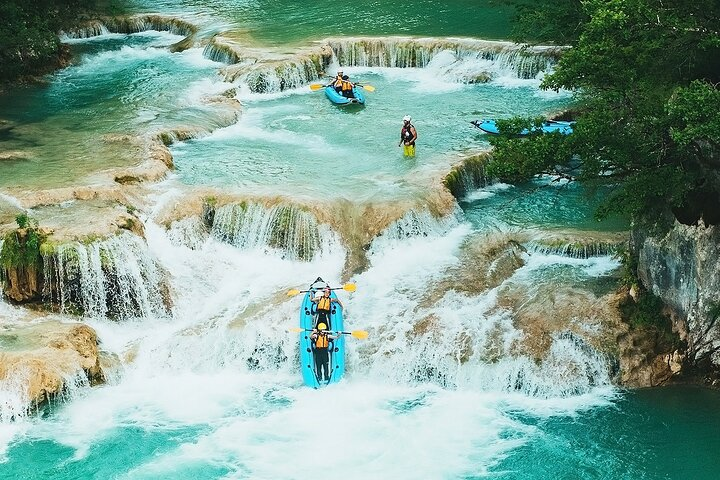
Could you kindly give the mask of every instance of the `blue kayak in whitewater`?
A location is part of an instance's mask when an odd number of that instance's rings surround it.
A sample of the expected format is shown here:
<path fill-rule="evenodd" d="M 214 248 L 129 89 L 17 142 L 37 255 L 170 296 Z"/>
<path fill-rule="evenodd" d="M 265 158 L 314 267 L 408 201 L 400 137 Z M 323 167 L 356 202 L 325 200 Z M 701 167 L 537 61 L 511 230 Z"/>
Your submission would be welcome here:
<path fill-rule="evenodd" d="M 311 301 L 316 292 L 321 292 L 328 284 L 319 278 L 310 285 L 303 299 L 300 309 L 300 326 L 303 330 L 300 334 L 300 364 L 304 385 L 315 388 L 337 382 L 344 376 L 345 366 L 345 339 L 343 334 L 336 339 L 331 341 L 329 345 L 329 381 L 320 381 L 316 373 L 314 345 L 311 339 L 311 331 L 315 325 L 316 309 L 317 304 Z M 331 307 L 330 324 L 327 328 L 331 331 L 343 331 L 344 327 L 342 307 L 336 302 L 332 302 Z M 331 291 L 331 298 L 337 299 L 335 292 Z"/>
<path fill-rule="evenodd" d="M 540 129 L 543 133 L 551 133 L 558 132 L 565 135 L 573 134 L 573 126 L 575 122 L 555 121 L 548 121 L 543 123 Z M 481 130 L 487 133 L 496 135 L 500 133 L 495 119 L 485 119 L 481 121 L 471 121 L 472 124 Z M 518 135 L 525 136 L 531 132 L 527 129 L 523 129 Z"/>
<path fill-rule="evenodd" d="M 333 86 L 326 86 L 324 90 L 327 97 L 333 104 L 341 106 L 348 105 L 365 105 L 365 98 L 360 88 L 354 86 L 352 91 L 355 98 L 349 98 L 344 96 L 337 92 Z"/>

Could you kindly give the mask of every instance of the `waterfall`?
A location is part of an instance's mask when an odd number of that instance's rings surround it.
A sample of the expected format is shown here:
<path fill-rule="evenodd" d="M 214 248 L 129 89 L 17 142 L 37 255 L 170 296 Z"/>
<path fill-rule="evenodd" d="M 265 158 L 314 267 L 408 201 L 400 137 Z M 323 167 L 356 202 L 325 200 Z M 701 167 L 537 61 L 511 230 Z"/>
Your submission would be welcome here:
<path fill-rule="evenodd" d="M 441 218 L 436 217 L 428 210 L 409 210 L 400 218 L 389 225 L 373 242 L 370 251 L 386 248 L 391 245 L 396 245 L 406 239 L 417 237 L 435 237 L 445 235 L 451 228 L 456 227 L 459 223 L 459 216 L 460 212 L 456 209 L 452 214 Z"/>
<path fill-rule="evenodd" d="M 144 243 L 141 238 L 129 233 L 86 244 L 77 242 L 61 244 L 56 251 L 43 257 L 46 275 L 46 293 L 52 301 L 59 304 L 61 311 L 71 313 L 79 310 L 85 317 L 100 318 L 110 317 L 122 319 L 163 315 L 167 312 L 163 302 L 163 293 L 164 285 L 161 273 L 154 261 L 150 256 Z"/>
<path fill-rule="evenodd" d="M 77 28 L 66 32 L 64 31 L 60 33 L 61 40 L 66 41 L 72 39 L 84 39 L 102 35 L 106 35 L 112 33 L 105 24 L 99 21 L 92 21 L 83 26 Z"/>
<path fill-rule="evenodd" d="M 470 62 L 483 62 L 482 67 L 492 72 L 470 71 L 465 67 L 453 69 L 461 82 L 472 83 L 484 81 L 482 73 L 511 73 L 519 78 L 526 79 L 534 78 L 542 72 L 547 71 L 552 67 L 556 50 L 545 47 L 531 48 L 523 48 L 519 45 L 506 42 L 491 42 L 479 40 L 445 39 L 433 39 L 391 38 L 364 38 L 332 39 L 328 40 L 337 63 L 346 66 L 412 68 L 427 68 L 433 60 L 441 54 L 449 53 L 459 62 L 466 64 Z"/>
<path fill-rule="evenodd" d="M 192 249 L 199 249 L 208 237 L 208 230 L 206 225 L 200 217 L 190 217 L 173 222 L 168 230 L 167 235 L 172 244 L 185 246 Z"/>
<path fill-rule="evenodd" d="M 203 52 L 203 56 L 214 61 L 230 65 L 237 64 L 246 59 L 232 46 L 222 42 L 216 36 L 212 41 L 205 46 Z M 255 59 L 247 59 L 250 63 L 254 63 Z"/>
<path fill-rule="evenodd" d="M 90 22 L 85 25 L 72 30 L 60 32 L 61 39 L 82 39 L 110 33 L 118 33 L 129 34 L 152 30 L 161 31 L 165 31 L 173 34 L 187 37 L 197 32 L 197 27 L 190 23 L 180 19 L 176 18 L 157 15 L 142 15 L 144 16 L 106 18 L 100 21 L 96 20 Z"/>
<path fill-rule="evenodd" d="M 39 405 L 35 405 L 30 396 L 31 379 L 37 376 L 37 372 L 31 371 L 32 366 L 25 364 L 16 364 L 9 367 L 4 378 L 0 378 L 0 423 L 3 427 L 12 422 L 16 422 L 32 414 L 37 412 Z M 63 387 L 58 395 L 46 399 L 55 402 L 66 402 L 75 397 L 80 390 L 89 387 L 89 382 L 84 370 L 80 369 L 72 373 L 59 373 L 63 380 Z"/>
<path fill-rule="evenodd" d="M 303 58 L 295 60 L 287 61 L 275 66 L 253 68 L 245 77 L 245 81 L 249 86 L 250 90 L 255 93 L 267 93 L 278 92 L 290 89 L 298 88 L 318 79 L 321 75 L 322 71 L 318 64 L 310 58 Z"/>
<path fill-rule="evenodd" d="M 453 167 L 443 180 L 443 183 L 456 199 L 460 199 L 465 196 L 468 192 L 487 186 L 489 182 L 485 172 L 485 167 L 490 157 L 487 153 L 479 154 L 465 159 L 459 164 Z"/>
<path fill-rule="evenodd" d="M 293 205 L 282 204 L 269 207 L 256 203 L 241 202 L 243 203 L 225 205 L 217 209 L 211 231 L 212 236 L 224 242 L 229 243 L 241 249 L 269 248 L 279 250 L 284 258 L 296 260 L 311 260 L 318 254 L 328 249 L 328 242 L 331 235 L 328 227 L 319 225 L 314 215 Z"/>
<path fill-rule="evenodd" d="M 565 242 L 561 241 L 546 243 L 539 241 L 533 241 L 524 245 L 529 253 L 537 253 L 543 255 L 556 255 L 578 259 L 587 259 L 592 257 L 611 256 L 617 253 L 619 249 L 623 244 L 618 242 Z"/>

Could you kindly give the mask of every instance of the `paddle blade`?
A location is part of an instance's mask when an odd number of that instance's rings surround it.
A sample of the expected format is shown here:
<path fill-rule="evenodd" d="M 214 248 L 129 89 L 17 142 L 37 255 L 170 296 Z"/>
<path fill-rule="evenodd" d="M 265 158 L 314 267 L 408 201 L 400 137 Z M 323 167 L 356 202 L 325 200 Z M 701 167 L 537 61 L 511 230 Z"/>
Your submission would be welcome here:
<path fill-rule="evenodd" d="M 366 91 L 373 92 L 376 90 L 375 87 L 374 87 L 370 85 L 362 85 L 362 88 L 366 90 Z"/>
<path fill-rule="evenodd" d="M 348 283 L 343 286 L 343 290 L 350 292 L 355 292 L 356 290 L 356 285 L 352 283 Z"/>
<path fill-rule="evenodd" d="M 354 338 L 363 339 L 367 339 L 369 334 L 368 333 L 367 331 L 359 330 L 355 330 L 357 331 L 352 331 L 351 334 Z"/>
<path fill-rule="evenodd" d="M 317 91 L 322 89 L 325 88 L 325 85 L 319 84 L 312 84 L 311 83 L 310 88 L 312 91 Z"/>
<path fill-rule="evenodd" d="M 291 297 L 294 296 L 298 295 L 300 292 L 300 291 L 296 289 L 292 289 L 287 292 L 287 296 Z"/>
<path fill-rule="evenodd" d="M 294 327 L 287 329 L 291 332 L 294 332 L 299 333 L 304 331 L 304 329 L 299 327 Z"/>

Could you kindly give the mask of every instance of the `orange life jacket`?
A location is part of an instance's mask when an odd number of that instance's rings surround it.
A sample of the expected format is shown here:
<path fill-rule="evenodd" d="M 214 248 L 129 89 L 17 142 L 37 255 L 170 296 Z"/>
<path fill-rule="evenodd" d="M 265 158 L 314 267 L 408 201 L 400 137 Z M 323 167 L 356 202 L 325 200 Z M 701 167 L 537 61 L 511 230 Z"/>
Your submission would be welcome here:
<path fill-rule="evenodd" d="M 342 80 L 341 85 L 341 90 L 344 91 L 351 91 L 353 87 L 352 83 L 351 82 L 346 80 Z"/>
<path fill-rule="evenodd" d="M 318 348 L 328 348 L 329 344 L 328 336 L 325 332 L 320 332 L 317 336 L 315 343 L 315 347 Z"/>
<path fill-rule="evenodd" d="M 331 307 L 331 301 L 330 297 L 328 297 L 322 296 L 318 302 L 317 307 L 318 310 L 322 310 L 329 311 Z"/>

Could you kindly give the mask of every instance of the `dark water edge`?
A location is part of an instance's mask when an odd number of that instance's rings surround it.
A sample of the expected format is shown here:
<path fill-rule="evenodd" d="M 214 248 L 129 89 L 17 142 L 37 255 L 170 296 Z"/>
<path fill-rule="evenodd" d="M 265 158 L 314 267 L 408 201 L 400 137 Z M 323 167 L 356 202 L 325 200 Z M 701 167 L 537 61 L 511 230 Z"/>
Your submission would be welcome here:
<path fill-rule="evenodd" d="M 537 423 L 538 435 L 530 442 L 514 451 L 494 468 L 491 478 L 514 479 L 679 479 L 709 480 L 720 478 L 720 391 L 685 385 L 626 392 L 612 407 L 597 409 L 572 417 L 553 418 Z"/>

